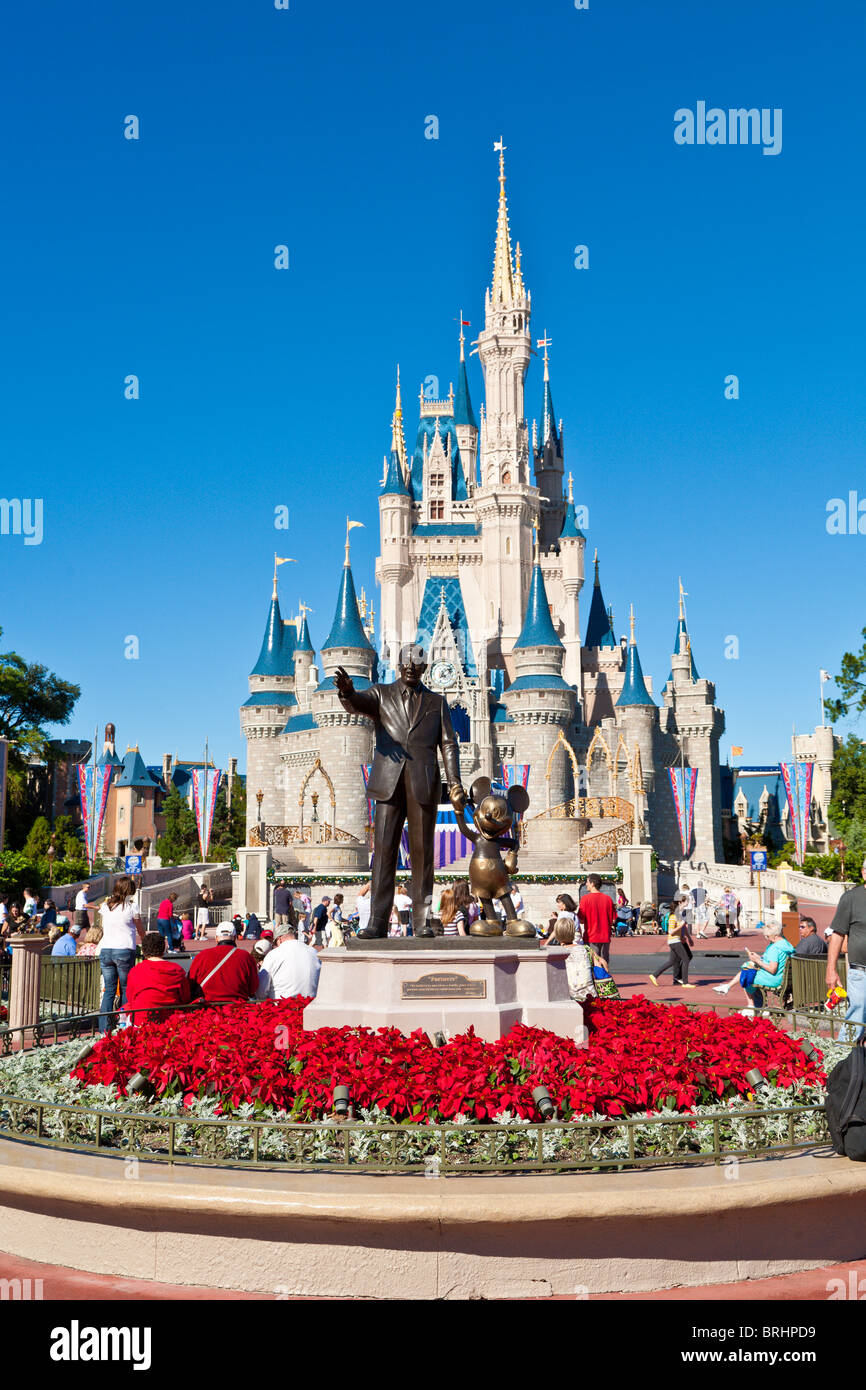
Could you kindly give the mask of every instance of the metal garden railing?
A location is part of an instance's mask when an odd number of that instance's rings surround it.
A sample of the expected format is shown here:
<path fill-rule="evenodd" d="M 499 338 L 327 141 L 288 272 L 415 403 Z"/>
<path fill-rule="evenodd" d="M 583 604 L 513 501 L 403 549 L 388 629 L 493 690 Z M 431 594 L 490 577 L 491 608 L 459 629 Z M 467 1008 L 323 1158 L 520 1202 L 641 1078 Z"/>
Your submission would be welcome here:
<path fill-rule="evenodd" d="M 504 1124 L 406 1124 L 349 1119 L 303 1123 L 120 1111 L 0 1094 L 0 1137 L 88 1153 L 123 1153 L 145 1161 L 298 1171 L 424 1173 L 433 1176 L 504 1173 L 602 1171 L 760 1157 L 815 1150 L 828 1144 L 823 1104 L 784 1106 L 770 1103 L 733 1111 L 722 1108 L 700 1114 Z M 0 1054 L 8 1055 L 25 1047 L 40 1048 L 68 1040 L 69 1023 L 54 1018 L 28 1029 L 0 1031 Z M 834 1038 L 841 1022 L 831 1015 L 767 1009 L 768 1015 Z M 95 1033 L 99 1014 L 75 1018 L 76 1034 Z M 227 1007 L 226 1004 L 176 1006 L 171 1012 Z M 734 1006 L 718 1005 L 715 1012 L 734 1012 Z"/>
<path fill-rule="evenodd" d="M 40 1014 L 47 1018 L 67 1018 L 90 1014 L 99 1005 L 101 993 L 101 973 L 97 956 L 68 957 L 53 957 L 45 955 L 41 962 L 40 985 Z"/>

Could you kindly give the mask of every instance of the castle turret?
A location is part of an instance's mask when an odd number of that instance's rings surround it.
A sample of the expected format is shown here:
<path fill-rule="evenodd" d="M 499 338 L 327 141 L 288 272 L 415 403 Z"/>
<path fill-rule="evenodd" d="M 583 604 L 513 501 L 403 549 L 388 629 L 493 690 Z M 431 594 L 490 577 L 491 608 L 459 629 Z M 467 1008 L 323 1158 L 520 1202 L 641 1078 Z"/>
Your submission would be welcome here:
<path fill-rule="evenodd" d="M 470 396 L 465 357 L 465 337 L 463 331 L 465 324 L 460 314 L 460 353 L 453 420 L 468 497 L 473 496 L 477 483 L 478 427 Z"/>
<path fill-rule="evenodd" d="M 584 581 L 584 562 L 585 538 L 577 523 L 573 497 L 572 477 L 569 473 L 567 501 L 563 522 L 558 541 L 562 573 L 563 599 L 561 615 L 563 623 L 563 645 L 566 653 L 563 668 L 563 677 L 577 689 L 578 699 L 582 698 L 581 647 L 579 606 L 579 597 Z"/>
<path fill-rule="evenodd" d="M 570 760 L 565 756 L 555 759 L 547 778 L 547 763 L 558 730 L 566 731 L 573 721 L 576 698 L 575 692 L 562 676 L 565 651 L 552 620 L 537 547 L 523 625 L 512 652 L 516 675 L 503 696 L 509 720 L 515 727 L 515 760 L 530 764 L 528 791 L 536 810 L 565 802 L 573 793 Z"/>
<path fill-rule="evenodd" d="M 627 653 L 624 684 L 615 704 L 616 722 L 625 743 L 628 755 L 627 778 L 621 778 L 616 792 L 635 807 L 636 819 L 640 819 L 643 813 L 643 794 L 649 802 L 650 835 L 652 839 L 655 826 L 654 770 L 657 762 L 659 723 L 659 712 L 646 684 L 636 643 L 634 610 L 630 609 L 630 635 Z"/>
<path fill-rule="evenodd" d="M 395 409 L 392 417 L 391 450 L 385 462 L 385 471 L 379 499 L 380 529 L 380 557 L 377 563 L 377 578 L 381 586 L 382 600 L 380 652 L 384 668 L 394 670 L 402 641 L 405 617 L 404 589 L 411 581 L 411 570 L 409 553 L 412 516 L 412 500 L 406 480 L 407 462 L 402 420 L 401 388 L 398 366 Z"/>
<path fill-rule="evenodd" d="M 563 494 L 564 466 L 563 441 L 554 414 L 550 383 L 548 350 L 552 342 L 546 333 L 537 343 L 544 353 L 543 403 L 541 436 L 534 454 L 535 481 L 540 495 L 539 523 L 541 548 L 545 551 L 556 545 L 562 530 L 566 506 Z"/>
<path fill-rule="evenodd" d="M 715 707 L 715 688 L 713 683 L 698 676 L 691 650 L 691 642 L 686 626 L 682 587 L 680 585 L 680 610 L 676 638 L 676 648 L 671 658 L 671 674 L 663 692 L 667 732 L 671 740 L 674 761 L 698 770 L 695 798 L 694 835 L 691 855 L 698 860 L 723 862 L 719 760 L 719 742 L 725 726 L 724 712 Z M 673 813 L 672 795 L 658 797 L 661 806 L 670 802 L 672 820 L 667 829 L 659 822 L 656 843 L 662 853 L 672 858 L 682 857 L 682 847 Z"/>
<path fill-rule="evenodd" d="M 345 557 L 334 617 L 328 637 L 320 650 L 324 677 L 311 699 L 311 708 L 317 725 L 330 730 L 331 742 L 339 756 L 327 767 L 336 795 L 335 822 L 339 828 L 364 827 L 367 815 L 362 765 L 370 760 L 372 744 L 372 725 L 370 720 L 342 709 L 333 677 L 338 666 L 342 666 L 351 677 L 356 688 L 362 690 L 369 687 L 375 674 L 376 656 L 363 625 L 351 568 L 349 542 L 347 529 Z"/>
<path fill-rule="evenodd" d="M 299 634 L 294 647 L 295 692 L 299 708 L 304 713 L 310 708 L 310 698 L 316 682 L 315 664 L 315 652 L 311 640 L 306 616 L 307 610 L 306 605 L 302 603 L 298 622 Z"/>
<path fill-rule="evenodd" d="M 249 676 L 250 695 L 241 707 L 241 729 L 248 742 L 247 784 L 253 794 L 260 790 L 264 793 L 260 818 L 254 794 L 247 798 L 247 830 L 259 820 L 279 824 L 285 821 L 285 796 L 279 775 L 279 767 L 273 757 L 273 741 L 281 732 L 290 716 L 296 711 L 294 651 L 296 634 L 293 624 L 288 628 L 282 619 L 277 588 L 277 568 L 275 563 L 272 596 L 259 656 Z"/>
<path fill-rule="evenodd" d="M 495 147 L 500 155 L 498 210 L 492 283 L 485 296 L 485 323 L 476 343 L 485 379 L 485 404 L 480 431 L 480 485 L 475 495 L 476 513 L 482 529 L 482 599 L 484 628 L 490 635 L 489 651 L 494 665 L 498 665 L 518 634 L 532 567 L 531 528 L 538 516 L 538 494 L 529 477 L 529 442 L 525 413 L 524 380 L 531 353 L 530 321 L 531 303 L 523 284 L 519 243 L 512 261 L 512 256 L 505 186 L 504 145 L 501 139 Z"/>

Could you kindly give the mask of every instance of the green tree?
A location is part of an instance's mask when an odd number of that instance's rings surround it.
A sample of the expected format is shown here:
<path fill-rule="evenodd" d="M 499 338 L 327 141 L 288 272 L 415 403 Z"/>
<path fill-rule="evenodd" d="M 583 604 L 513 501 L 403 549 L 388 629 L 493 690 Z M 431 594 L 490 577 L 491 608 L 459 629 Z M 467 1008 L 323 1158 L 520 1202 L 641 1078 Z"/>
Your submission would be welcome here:
<path fill-rule="evenodd" d="M 80 694 L 80 687 L 62 679 L 39 663 L 29 663 L 16 652 L 0 653 L 0 735 L 9 741 L 7 789 L 7 836 L 17 844 L 22 843 L 27 820 L 27 764 L 31 758 L 46 759 L 50 757 L 48 743 L 50 726 L 68 724 Z"/>
<path fill-rule="evenodd" d="M 237 777 L 233 782 L 231 810 L 227 806 L 226 787 L 222 788 L 217 796 L 208 859 L 209 861 L 220 862 L 230 859 L 235 849 L 245 844 L 246 832 L 246 785 Z"/>
<path fill-rule="evenodd" d="M 836 751 L 831 769 L 831 783 L 833 792 L 829 807 L 829 814 L 833 824 L 845 838 L 848 823 L 853 819 L 866 820 L 866 749 L 858 735 L 851 733 Z"/>
<path fill-rule="evenodd" d="M 51 841 L 51 828 L 49 822 L 45 816 L 39 816 L 33 823 L 26 839 L 23 849 L 24 855 L 32 861 L 37 861 L 46 855 Z"/>
<path fill-rule="evenodd" d="M 866 711 L 866 627 L 861 632 L 861 636 L 864 640 L 858 653 L 847 652 L 843 654 L 840 673 L 834 678 L 837 689 L 841 692 L 839 699 L 825 699 L 825 709 L 833 723 L 850 715 L 858 715 Z"/>
<path fill-rule="evenodd" d="M 176 786 L 172 785 L 163 802 L 161 810 L 166 822 L 165 834 L 159 838 L 156 845 L 156 852 L 166 864 L 179 864 L 193 862 L 199 857 L 198 837 L 194 813 L 180 794 Z"/>

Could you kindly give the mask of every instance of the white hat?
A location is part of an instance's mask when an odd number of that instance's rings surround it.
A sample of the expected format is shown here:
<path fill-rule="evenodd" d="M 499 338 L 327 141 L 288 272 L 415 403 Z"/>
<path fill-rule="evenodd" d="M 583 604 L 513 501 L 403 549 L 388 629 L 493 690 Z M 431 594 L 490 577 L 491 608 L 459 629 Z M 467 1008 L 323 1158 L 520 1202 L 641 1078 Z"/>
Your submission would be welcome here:
<path fill-rule="evenodd" d="M 224 922 L 217 926 L 215 935 L 217 940 L 234 940 L 236 936 L 234 925 L 230 922 Z"/>
<path fill-rule="evenodd" d="M 260 939 L 253 945 L 253 953 L 260 957 L 264 957 L 269 952 L 273 949 L 271 942 L 265 939 Z"/>

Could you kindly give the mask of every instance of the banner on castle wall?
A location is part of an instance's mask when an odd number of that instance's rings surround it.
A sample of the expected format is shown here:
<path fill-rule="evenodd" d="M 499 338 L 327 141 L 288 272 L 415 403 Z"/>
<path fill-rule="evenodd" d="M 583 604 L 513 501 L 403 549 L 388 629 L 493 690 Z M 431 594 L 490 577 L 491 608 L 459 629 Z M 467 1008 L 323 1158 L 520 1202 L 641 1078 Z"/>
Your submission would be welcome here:
<path fill-rule="evenodd" d="M 813 769 L 814 765 L 810 762 L 783 762 L 779 764 L 786 791 L 789 815 L 794 834 L 795 856 L 798 863 L 802 865 L 805 855 L 809 832 Z"/>
<path fill-rule="evenodd" d="M 669 772 L 676 814 L 684 858 L 688 856 L 691 847 L 693 831 L 695 802 L 695 792 L 698 773 L 698 769 L 694 768 L 670 767 Z"/>
<path fill-rule="evenodd" d="M 456 815 L 452 807 L 446 804 L 439 804 L 434 835 L 434 869 L 448 869 L 456 862 L 472 852 L 472 843 L 462 832 L 457 822 Z M 399 858 L 399 868 L 411 869 L 411 856 L 409 850 L 408 830 L 405 826 L 401 835 Z M 467 822 L 472 823 L 471 808 L 467 807 L 464 813 Z"/>
<path fill-rule="evenodd" d="M 506 792 L 513 786 L 517 785 L 527 789 L 530 771 L 530 764 L 503 763 L 501 767 L 503 784 Z M 521 821 L 521 813 L 516 813 L 514 817 L 515 823 Z M 498 790 L 496 783 L 493 790 Z"/>
<path fill-rule="evenodd" d="M 194 808 L 201 852 L 202 862 L 207 859 L 212 829 L 215 804 L 221 776 L 221 769 L 192 769 Z"/>
<path fill-rule="evenodd" d="M 78 765 L 77 770 L 84 828 L 85 848 L 89 866 L 92 870 L 100 838 L 107 802 L 107 797 L 114 768 L 112 765 L 98 766 L 89 763 Z"/>

